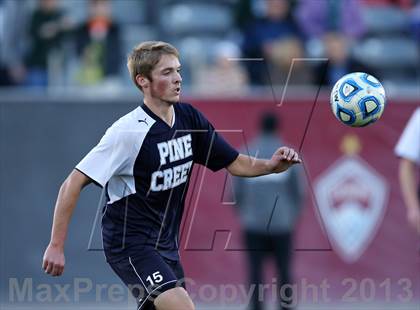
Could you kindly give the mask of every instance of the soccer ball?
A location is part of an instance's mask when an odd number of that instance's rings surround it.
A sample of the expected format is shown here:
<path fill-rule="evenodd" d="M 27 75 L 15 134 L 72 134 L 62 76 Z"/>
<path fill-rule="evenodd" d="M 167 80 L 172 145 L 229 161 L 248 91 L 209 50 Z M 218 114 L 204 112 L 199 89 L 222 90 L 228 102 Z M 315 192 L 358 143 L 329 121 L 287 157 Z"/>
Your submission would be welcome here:
<path fill-rule="evenodd" d="M 336 118 L 341 122 L 346 125 L 354 127 L 363 127 L 373 123 L 380 118 L 385 108 L 386 102 L 385 90 L 379 81 L 374 77 L 366 73 L 357 72 L 355 73 L 351 73 L 344 76 L 336 82 L 331 93 L 330 102 L 332 110 Z"/>

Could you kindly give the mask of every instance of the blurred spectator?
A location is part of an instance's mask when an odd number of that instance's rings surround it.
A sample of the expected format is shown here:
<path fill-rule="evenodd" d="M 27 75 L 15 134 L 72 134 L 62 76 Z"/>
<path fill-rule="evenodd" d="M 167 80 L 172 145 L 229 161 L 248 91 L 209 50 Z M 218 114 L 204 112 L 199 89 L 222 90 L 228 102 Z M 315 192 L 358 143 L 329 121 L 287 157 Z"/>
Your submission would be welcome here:
<path fill-rule="evenodd" d="M 279 293 L 280 301 L 279 309 L 291 309 L 297 301 L 292 299 L 292 291 L 282 285 L 292 284 L 291 264 L 293 249 L 293 232 L 303 207 L 304 189 L 300 167 L 295 166 L 283 173 L 275 175 L 252 178 L 236 178 L 234 186 L 240 219 L 244 230 L 249 262 L 249 277 L 250 284 L 257 285 L 251 300 L 250 310 L 259 310 L 263 308 L 263 302 L 259 293 L 258 285 L 262 284 L 263 280 L 264 260 L 269 257 L 274 257 L 276 266 L 279 288 L 283 287 L 283 295 Z M 283 145 L 283 140 L 277 136 L 278 120 L 273 114 L 267 113 L 261 118 L 261 134 L 251 142 L 247 151 L 262 158 L 269 158 L 277 148 Z"/>
<path fill-rule="evenodd" d="M 373 74 L 370 69 L 365 67 L 361 64 L 351 57 L 351 49 L 353 44 L 353 40 L 361 36 L 365 32 L 361 9 L 361 2 L 358 0 L 327 0 L 323 1 L 313 0 L 301 0 L 297 9 L 297 16 L 300 27 L 304 33 L 307 40 L 307 49 L 310 57 L 320 57 L 327 58 L 328 62 L 325 61 L 313 62 L 314 76 L 314 83 L 316 86 L 323 85 L 332 85 L 345 74 L 355 71 L 366 71 Z"/>
<path fill-rule="evenodd" d="M 420 1 L 417 1 L 417 4 L 412 9 L 410 13 L 410 24 L 414 38 L 418 42 L 420 42 Z"/>
<path fill-rule="evenodd" d="M 286 0 L 269 0 L 265 2 L 265 16 L 257 19 L 249 23 L 244 32 L 243 53 L 244 57 L 249 58 L 263 58 L 268 64 L 268 68 L 264 66 L 264 63 L 256 61 L 249 61 L 245 63 L 252 83 L 257 85 L 266 84 L 270 82 L 279 83 L 284 83 L 286 79 L 293 57 L 302 57 L 303 51 L 300 40 L 300 33 L 293 17 L 292 12 L 291 2 Z M 295 80 L 304 83 L 304 79 L 299 76 L 300 64 L 298 61 L 294 68 L 294 72 L 293 76 Z M 271 82 L 269 74 L 271 75 Z"/>
<path fill-rule="evenodd" d="M 7 0 L 1 0 L 0 3 L 0 86 L 12 86 L 21 84 L 23 82 L 25 74 L 25 70 L 23 62 L 24 38 L 23 40 L 25 29 L 25 19 L 24 1 Z M 15 22 L 19 19 L 19 23 Z"/>
<path fill-rule="evenodd" d="M 312 79 L 310 68 L 307 64 L 307 62 L 299 60 L 295 61 L 296 59 L 300 59 L 304 57 L 304 50 L 303 45 L 300 39 L 296 37 L 297 38 L 290 38 L 279 40 L 270 44 L 265 52 L 266 61 L 268 65 L 268 70 L 271 79 L 270 81 L 275 85 L 288 83 L 288 85 L 305 85 L 311 81 Z M 294 68 L 291 68 L 292 64 Z"/>
<path fill-rule="evenodd" d="M 30 24 L 29 32 L 30 46 L 26 59 L 27 74 L 26 79 L 26 84 L 29 86 L 47 86 L 48 82 L 48 76 L 47 72 L 48 66 L 48 59 L 52 51 L 59 49 L 65 34 L 71 27 L 71 23 L 69 20 L 59 8 L 57 0 L 38 0 L 38 6 L 33 13 Z"/>
<path fill-rule="evenodd" d="M 307 38 L 322 38 L 326 32 L 337 32 L 341 33 L 346 37 L 353 38 L 360 37 L 364 31 L 364 27 L 361 12 L 362 5 L 360 0 L 325 0 L 321 1 L 317 0 L 301 0 L 297 9 L 297 17 L 301 28 Z"/>
<path fill-rule="evenodd" d="M 254 19 L 255 17 L 252 11 L 252 5 L 251 0 L 238 0 L 235 5 L 233 13 L 233 17 L 236 25 L 240 31 L 244 31 L 246 27 L 250 20 Z"/>
<path fill-rule="evenodd" d="M 420 163 L 420 106 L 414 112 L 406 126 L 395 148 L 396 155 L 400 157 L 399 174 L 399 178 L 401 190 L 407 212 L 407 218 L 410 225 L 420 234 L 420 191 L 419 184 L 417 184 L 417 174 Z"/>
<path fill-rule="evenodd" d="M 210 95 L 243 95 L 248 85 L 248 79 L 245 71 L 238 60 L 234 59 L 240 57 L 240 50 L 234 43 L 227 41 L 222 41 L 215 47 L 214 58 L 211 64 L 205 65 L 198 70 L 197 74 L 194 78 L 194 89 L 201 94 Z"/>
<path fill-rule="evenodd" d="M 77 51 L 80 58 L 80 70 L 77 76 L 78 82 L 83 85 L 93 85 L 104 81 L 105 78 L 117 76 L 120 72 L 122 58 L 121 57 L 120 30 L 119 25 L 112 21 L 110 3 L 108 0 L 89 0 L 90 10 L 90 14 L 88 20 L 80 26 L 76 33 L 76 39 Z"/>
<path fill-rule="evenodd" d="M 367 72 L 372 75 L 376 76 L 372 69 L 368 68 L 357 61 L 350 55 L 350 43 L 342 33 L 332 32 L 328 32 L 323 35 L 323 57 L 328 58 L 328 62 L 323 61 L 316 64 L 315 63 L 313 77 L 314 75 L 316 86 L 323 85 L 333 85 L 345 74 L 353 72 Z"/>
<path fill-rule="evenodd" d="M 234 5 L 233 16 L 236 25 L 240 31 L 245 31 L 250 22 L 251 21 L 264 16 L 265 14 L 265 8 L 264 8 L 266 0 L 237 0 L 235 6 Z"/>

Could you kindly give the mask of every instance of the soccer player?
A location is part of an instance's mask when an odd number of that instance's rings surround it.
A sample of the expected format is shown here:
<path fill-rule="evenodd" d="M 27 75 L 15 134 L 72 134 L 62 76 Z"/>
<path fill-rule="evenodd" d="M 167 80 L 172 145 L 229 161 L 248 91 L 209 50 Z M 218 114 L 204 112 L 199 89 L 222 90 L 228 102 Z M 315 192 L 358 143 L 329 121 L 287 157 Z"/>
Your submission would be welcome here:
<path fill-rule="evenodd" d="M 406 207 L 407 215 L 407 219 L 410 225 L 420 234 L 420 188 L 417 184 L 417 172 L 420 165 L 420 106 L 413 113 L 398 141 L 395 150 L 396 155 L 400 158 L 399 169 L 399 180 L 402 194 Z"/>
<path fill-rule="evenodd" d="M 103 210 L 102 227 L 103 242 L 106 259 L 113 270 L 130 289 L 138 304 L 138 309 L 177 310 L 189 310 L 195 308 L 185 288 L 183 270 L 179 261 L 178 244 L 178 234 L 190 175 L 195 162 L 215 171 L 225 167 L 232 175 L 249 177 L 281 172 L 302 161 L 292 148 L 280 147 L 269 160 L 252 158 L 246 155 L 240 154 L 225 141 L 203 115 L 191 105 L 179 102 L 182 81 L 178 51 L 168 43 L 152 41 L 139 44 L 129 55 L 127 65 L 133 82 L 143 93 L 144 99 L 136 109 L 121 118 L 110 127 L 98 144 L 86 155 L 65 180 L 59 191 L 55 209 L 50 242 L 44 254 L 42 267 L 49 275 L 58 276 L 63 273 L 65 263 L 64 245 L 70 219 L 81 191 L 88 183 L 93 183 L 106 188 L 107 202 Z"/>

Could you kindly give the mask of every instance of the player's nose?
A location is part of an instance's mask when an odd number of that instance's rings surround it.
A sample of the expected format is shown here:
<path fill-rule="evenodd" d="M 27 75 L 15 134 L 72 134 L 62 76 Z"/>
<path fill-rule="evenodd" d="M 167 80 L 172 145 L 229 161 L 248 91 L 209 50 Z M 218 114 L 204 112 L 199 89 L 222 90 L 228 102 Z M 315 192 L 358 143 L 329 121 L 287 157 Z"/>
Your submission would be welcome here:
<path fill-rule="evenodd" d="M 180 83 L 182 82 L 182 78 L 180 73 L 178 72 L 176 72 L 174 82 L 176 83 Z"/>

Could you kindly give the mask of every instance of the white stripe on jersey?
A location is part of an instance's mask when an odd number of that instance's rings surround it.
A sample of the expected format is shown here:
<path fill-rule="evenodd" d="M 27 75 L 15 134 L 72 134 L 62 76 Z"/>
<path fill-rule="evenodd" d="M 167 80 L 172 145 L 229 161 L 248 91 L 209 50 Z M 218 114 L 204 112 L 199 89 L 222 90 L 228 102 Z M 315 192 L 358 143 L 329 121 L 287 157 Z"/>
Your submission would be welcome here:
<path fill-rule="evenodd" d="M 108 183 L 107 191 L 109 198 L 108 203 L 112 203 L 136 192 L 133 174 L 134 164 L 146 136 L 152 126 L 156 121 L 140 107 L 122 117 L 110 127 L 100 141 L 82 160 L 76 167 L 79 170 L 104 187 Z"/>

